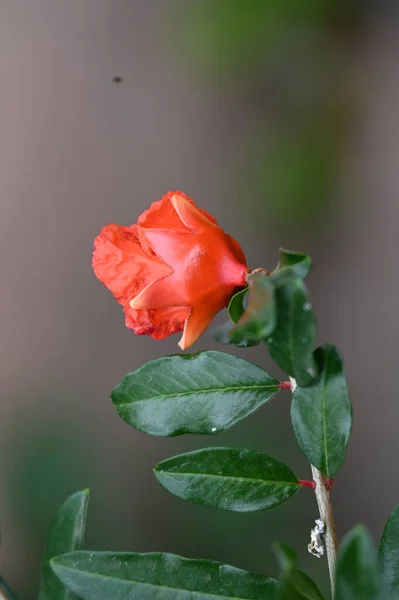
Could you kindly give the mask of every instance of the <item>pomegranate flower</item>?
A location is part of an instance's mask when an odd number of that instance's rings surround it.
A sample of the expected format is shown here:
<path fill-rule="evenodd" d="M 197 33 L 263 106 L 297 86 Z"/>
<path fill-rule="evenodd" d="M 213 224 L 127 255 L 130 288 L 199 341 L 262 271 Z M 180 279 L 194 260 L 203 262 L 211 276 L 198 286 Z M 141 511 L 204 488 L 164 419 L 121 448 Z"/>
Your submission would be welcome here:
<path fill-rule="evenodd" d="M 122 226 L 112 224 L 105 226 L 95 240 L 93 259 L 94 271 L 99 280 L 105 284 L 124 308 L 127 326 L 139 335 L 149 335 L 156 339 L 163 339 L 174 333 L 183 332 L 179 345 L 183 350 L 190 347 L 209 325 L 216 313 L 227 306 L 236 288 L 244 286 L 248 270 L 243 252 L 239 244 L 219 227 L 215 218 L 196 206 L 194 202 L 181 191 L 168 193 L 140 216 L 136 225 Z"/>

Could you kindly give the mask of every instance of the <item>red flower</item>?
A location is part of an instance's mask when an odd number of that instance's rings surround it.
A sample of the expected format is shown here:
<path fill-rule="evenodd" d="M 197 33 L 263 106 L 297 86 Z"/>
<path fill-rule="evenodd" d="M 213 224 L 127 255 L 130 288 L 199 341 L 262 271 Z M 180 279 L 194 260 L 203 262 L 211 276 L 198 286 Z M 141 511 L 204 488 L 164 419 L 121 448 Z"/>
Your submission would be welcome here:
<path fill-rule="evenodd" d="M 106 225 L 96 239 L 92 265 L 96 276 L 107 286 L 124 309 L 127 326 L 140 335 L 150 335 L 155 339 L 162 339 L 174 333 L 184 331 L 179 345 L 183 350 L 192 345 L 209 325 L 216 313 L 227 305 L 235 289 L 244 286 L 247 270 L 245 257 L 238 243 L 221 229 L 214 218 L 199 207 L 181 191 L 168 193 L 140 216 L 136 225 L 128 226 Z"/>

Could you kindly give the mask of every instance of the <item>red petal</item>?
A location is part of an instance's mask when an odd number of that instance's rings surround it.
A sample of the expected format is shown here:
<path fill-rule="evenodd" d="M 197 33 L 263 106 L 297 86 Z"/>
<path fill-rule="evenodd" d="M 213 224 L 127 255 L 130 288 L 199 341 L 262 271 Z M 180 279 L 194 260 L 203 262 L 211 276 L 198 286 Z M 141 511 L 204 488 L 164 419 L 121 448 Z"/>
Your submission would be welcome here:
<path fill-rule="evenodd" d="M 194 344 L 196 340 L 200 337 L 207 327 L 209 326 L 215 315 L 215 311 L 206 306 L 202 306 L 194 309 L 190 312 L 185 324 L 182 337 L 178 344 L 182 350 L 187 349 Z"/>
<path fill-rule="evenodd" d="M 247 265 L 247 263 L 245 255 L 240 245 L 231 235 L 227 234 L 226 235 L 229 240 L 233 254 L 241 264 Z"/>
<path fill-rule="evenodd" d="M 174 270 L 178 269 L 178 266 L 184 262 L 189 252 L 195 246 L 196 238 L 187 229 L 183 232 L 179 231 L 163 229 L 150 229 L 139 227 L 140 242 L 143 245 L 147 244 L 153 251 L 155 255 L 162 259 L 165 263 L 171 266 Z"/>
<path fill-rule="evenodd" d="M 176 194 L 179 194 L 187 198 L 183 192 L 175 192 L 171 191 L 163 196 L 161 200 L 152 203 L 151 207 L 148 210 L 144 211 L 138 219 L 138 225 L 146 228 L 165 229 L 176 231 L 187 232 L 188 229 L 179 217 L 170 199 Z"/>
<path fill-rule="evenodd" d="M 153 310 L 138 310 L 127 307 L 124 309 L 126 320 L 126 326 L 134 330 L 137 335 L 150 335 L 155 339 L 164 339 L 170 335 L 183 331 L 185 323 L 190 312 L 190 307 L 176 307 Z"/>
<path fill-rule="evenodd" d="M 173 269 L 157 257 L 150 257 L 143 250 L 138 240 L 136 225 L 125 227 L 111 224 L 104 227 L 95 240 L 93 259 L 93 268 L 98 279 L 106 285 L 121 304 L 125 305 L 145 287 L 150 283 L 172 273 Z"/>
<path fill-rule="evenodd" d="M 181 191 L 170 191 L 162 197 L 162 199 L 153 203 L 150 208 L 142 213 L 138 220 L 138 225 L 146 228 L 165 229 L 180 231 L 187 231 L 187 227 L 184 222 L 178 214 L 172 202 L 173 197 L 183 198 L 188 203 L 195 207 L 195 209 L 213 224 L 217 224 L 216 219 L 206 211 L 197 207 L 193 200 Z"/>
<path fill-rule="evenodd" d="M 171 280 L 169 276 L 150 283 L 143 289 L 140 292 L 136 297 L 131 300 L 130 305 L 132 309 L 157 309 L 161 308 L 181 306 L 185 304 L 182 290 L 179 289 L 179 281 Z"/>
<path fill-rule="evenodd" d="M 204 229 L 208 229 L 217 224 L 215 219 L 198 208 L 193 201 L 181 194 L 177 193 L 171 197 L 171 202 L 181 220 L 192 232 L 197 233 L 203 231 Z"/>

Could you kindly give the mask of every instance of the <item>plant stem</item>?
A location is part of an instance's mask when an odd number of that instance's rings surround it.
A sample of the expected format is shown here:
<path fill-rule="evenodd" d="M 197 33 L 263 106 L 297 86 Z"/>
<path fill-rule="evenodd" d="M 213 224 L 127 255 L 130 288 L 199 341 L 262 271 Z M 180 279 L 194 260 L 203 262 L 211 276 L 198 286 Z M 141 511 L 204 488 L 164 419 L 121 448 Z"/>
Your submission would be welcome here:
<path fill-rule="evenodd" d="M 311 464 L 312 475 L 316 485 L 315 492 L 321 520 L 325 523 L 325 532 L 324 537 L 328 564 L 330 577 L 332 597 L 334 598 L 335 594 L 335 576 L 336 568 L 337 546 L 338 547 L 335 523 L 332 508 L 330 496 L 330 488 L 327 482 L 327 478 L 317 469 Z"/>
<path fill-rule="evenodd" d="M 330 578 L 332 598 L 335 598 L 335 581 L 336 565 L 338 544 L 335 524 L 330 496 L 331 492 L 331 481 L 326 477 L 315 467 L 311 464 L 312 476 L 315 483 L 315 493 L 321 520 L 322 520 L 325 526 L 325 531 L 324 538 L 328 564 Z M 297 386 L 296 380 L 290 377 L 291 388 L 293 394 Z"/>

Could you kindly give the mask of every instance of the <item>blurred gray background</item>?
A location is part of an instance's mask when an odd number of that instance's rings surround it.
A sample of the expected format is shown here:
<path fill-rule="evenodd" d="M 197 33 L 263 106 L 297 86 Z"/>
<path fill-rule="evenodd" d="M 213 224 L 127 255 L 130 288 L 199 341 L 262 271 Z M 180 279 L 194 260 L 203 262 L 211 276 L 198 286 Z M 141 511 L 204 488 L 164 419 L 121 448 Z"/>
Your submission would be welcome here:
<path fill-rule="evenodd" d="M 112 387 L 144 362 L 177 351 L 177 336 L 162 342 L 137 337 L 124 327 L 123 311 L 91 272 L 92 241 L 104 223 L 132 224 L 147 206 L 170 189 L 183 189 L 241 242 L 251 267 L 274 267 L 279 245 L 311 253 L 315 266 L 309 284 L 319 326 L 319 342 L 334 342 L 344 355 L 355 413 L 355 423 L 347 461 L 336 481 L 333 498 L 340 536 L 359 520 L 367 523 L 377 541 L 386 517 L 399 500 L 399 479 L 395 467 L 398 447 L 399 278 L 397 244 L 399 229 L 399 23 L 397 3 L 300 0 L 0 0 L 0 130 L 1 326 L 0 485 L 1 573 L 22 600 L 37 597 L 41 555 L 48 526 L 59 504 L 72 492 L 89 486 L 92 493 L 87 532 L 87 548 L 142 551 L 163 550 L 194 557 L 210 557 L 274 576 L 278 571 L 269 547 L 277 539 L 294 546 L 300 554 L 300 564 L 326 590 L 326 564 L 306 554 L 310 528 L 317 514 L 313 493 L 307 489 L 274 511 L 247 515 L 225 513 L 194 506 L 168 495 L 155 481 L 151 469 L 160 460 L 177 452 L 209 445 L 233 445 L 263 450 L 290 465 L 302 479 L 310 474 L 290 429 L 288 392 L 239 426 L 217 438 L 183 437 L 170 440 L 151 438 L 132 429 L 119 419 L 108 397 Z M 235 351 L 279 375 L 263 348 Z M 193 349 L 217 347 L 207 332 Z"/>

